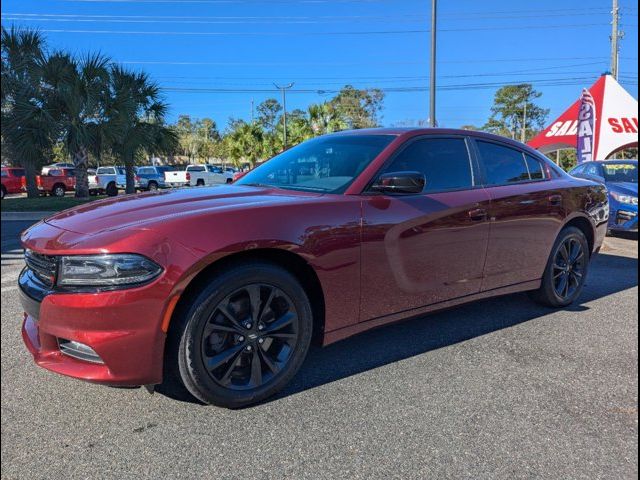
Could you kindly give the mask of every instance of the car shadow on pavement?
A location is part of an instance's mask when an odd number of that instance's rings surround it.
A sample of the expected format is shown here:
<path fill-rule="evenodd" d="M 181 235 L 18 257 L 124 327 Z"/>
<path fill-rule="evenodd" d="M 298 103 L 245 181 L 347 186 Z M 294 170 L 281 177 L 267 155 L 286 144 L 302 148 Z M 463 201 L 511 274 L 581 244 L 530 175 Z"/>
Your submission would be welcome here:
<path fill-rule="evenodd" d="M 526 294 L 515 294 L 482 301 L 386 326 L 357 335 L 324 348 L 312 347 L 301 369 L 288 386 L 274 397 L 263 402 L 267 403 L 332 382 L 434 350 L 446 347 L 545 316 L 556 311 L 534 303 Z M 612 255 L 599 255 L 593 263 L 585 289 L 578 303 L 566 310 L 571 311 L 583 311 L 588 309 L 587 303 L 638 285 L 638 259 Z M 157 391 L 174 399 L 198 402 L 177 388 L 164 385 L 158 387 Z"/>

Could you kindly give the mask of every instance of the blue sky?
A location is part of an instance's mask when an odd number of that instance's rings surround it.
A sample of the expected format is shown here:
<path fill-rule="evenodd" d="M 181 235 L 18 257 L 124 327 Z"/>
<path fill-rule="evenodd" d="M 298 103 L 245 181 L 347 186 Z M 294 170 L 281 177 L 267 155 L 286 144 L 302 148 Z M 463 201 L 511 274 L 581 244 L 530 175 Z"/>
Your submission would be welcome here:
<path fill-rule="evenodd" d="M 322 101 L 347 82 L 357 87 L 379 87 L 388 90 L 381 122 L 389 126 L 427 118 L 428 106 L 428 83 L 430 0 L 30 0 L 2 0 L 2 23 L 6 26 L 12 23 L 39 28 L 46 34 L 51 49 L 66 49 L 79 54 L 97 50 L 134 69 L 143 69 L 165 88 L 165 95 L 170 105 L 170 122 L 183 113 L 198 117 L 212 117 L 223 128 L 229 117 L 250 119 L 252 98 L 256 104 L 269 97 L 278 97 L 272 83 L 297 82 L 287 99 L 289 109 L 306 107 L 309 103 Z M 484 124 L 498 83 L 530 81 L 543 93 L 540 103 L 551 110 L 550 121 L 579 96 L 582 87 L 591 85 L 609 66 L 610 0 L 542 0 L 517 2 L 504 0 L 458 0 L 440 3 L 438 53 L 438 121 L 441 126 L 454 127 L 466 124 Z M 621 0 L 622 26 L 626 34 L 621 44 L 620 81 L 637 99 L 638 15 L 637 2 Z"/>

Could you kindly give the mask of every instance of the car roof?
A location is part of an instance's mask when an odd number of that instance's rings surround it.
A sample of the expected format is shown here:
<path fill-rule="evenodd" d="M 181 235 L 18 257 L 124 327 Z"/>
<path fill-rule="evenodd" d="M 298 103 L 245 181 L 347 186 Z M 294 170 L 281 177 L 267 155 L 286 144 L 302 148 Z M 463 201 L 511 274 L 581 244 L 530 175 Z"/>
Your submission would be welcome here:
<path fill-rule="evenodd" d="M 513 139 L 481 131 L 460 129 L 444 128 L 435 127 L 431 128 L 417 127 L 390 128 L 384 127 L 382 128 L 377 128 L 353 130 L 347 130 L 330 134 L 327 136 L 343 136 L 352 135 L 356 136 L 363 135 L 392 135 L 400 137 L 402 136 L 409 137 L 435 135 L 461 135 L 498 142 L 541 155 L 538 151 L 527 145 Z"/>

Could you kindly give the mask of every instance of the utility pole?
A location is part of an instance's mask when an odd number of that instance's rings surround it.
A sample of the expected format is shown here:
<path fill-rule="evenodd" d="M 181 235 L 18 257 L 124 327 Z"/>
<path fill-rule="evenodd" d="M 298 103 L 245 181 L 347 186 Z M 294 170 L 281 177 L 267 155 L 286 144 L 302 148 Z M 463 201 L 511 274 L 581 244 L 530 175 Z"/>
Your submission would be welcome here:
<path fill-rule="evenodd" d="M 620 9 L 618 0 L 613 0 L 612 17 L 612 32 L 610 37 L 611 41 L 611 65 L 610 69 L 612 75 L 617 81 L 619 73 L 619 40 L 624 37 L 624 32 L 619 30 Z"/>
<path fill-rule="evenodd" d="M 432 128 L 437 126 L 436 117 L 436 39 L 437 17 L 437 0 L 432 0 L 431 29 L 431 55 L 430 78 L 430 103 L 429 124 Z"/>
<path fill-rule="evenodd" d="M 282 95 L 283 107 L 283 150 L 287 150 L 287 119 L 286 96 L 286 91 L 294 86 L 293 82 L 289 84 L 284 86 L 279 86 L 274 83 L 274 85 L 277 89 L 281 91 Z"/>
<path fill-rule="evenodd" d="M 254 100 L 252 97 L 251 102 L 251 122 L 253 125 L 254 121 Z"/>
<path fill-rule="evenodd" d="M 523 118 L 523 122 L 521 134 L 521 141 L 522 143 L 526 143 L 526 138 L 527 118 L 527 114 L 528 98 L 529 97 L 525 98 L 524 107 Z"/>

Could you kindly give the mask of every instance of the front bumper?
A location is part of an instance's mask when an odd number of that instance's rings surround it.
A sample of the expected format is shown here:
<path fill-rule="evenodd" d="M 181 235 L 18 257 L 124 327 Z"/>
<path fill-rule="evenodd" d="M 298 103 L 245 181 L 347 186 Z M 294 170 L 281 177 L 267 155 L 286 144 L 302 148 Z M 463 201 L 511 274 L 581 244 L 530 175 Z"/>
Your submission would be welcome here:
<path fill-rule="evenodd" d="M 19 288 L 22 305 L 25 311 L 22 332 L 23 340 L 39 366 L 64 375 L 93 382 L 121 386 L 155 384 L 162 382 L 163 356 L 165 337 L 161 324 L 166 302 L 158 293 L 157 281 L 139 288 L 95 293 L 65 293 L 45 292 L 26 269 L 20 276 Z M 90 347 L 97 353 L 102 363 L 90 362 L 69 356 L 60 350 L 60 340 L 79 342 Z"/>
<path fill-rule="evenodd" d="M 619 204 L 614 207 L 613 204 L 610 216 L 609 229 L 617 231 L 638 231 L 638 205 L 625 205 Z"/>

